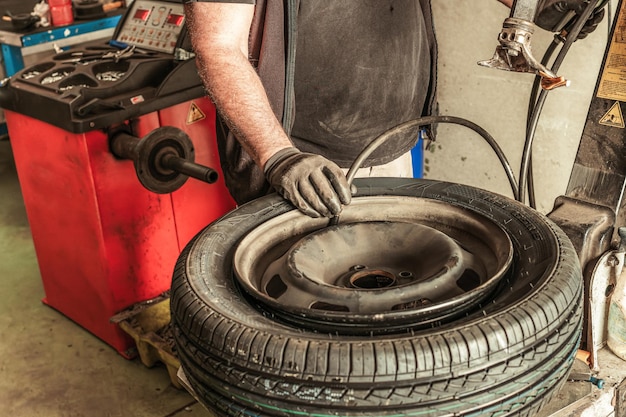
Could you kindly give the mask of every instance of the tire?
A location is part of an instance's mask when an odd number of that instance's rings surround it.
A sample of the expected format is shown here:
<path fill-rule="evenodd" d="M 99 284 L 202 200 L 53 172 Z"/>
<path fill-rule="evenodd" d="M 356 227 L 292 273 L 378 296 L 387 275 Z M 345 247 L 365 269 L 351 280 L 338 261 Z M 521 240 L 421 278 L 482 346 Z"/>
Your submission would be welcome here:
<path fill-rule="evenodd" d="M 393 328 L 392 315 L 386 316 L 393 331 L 362 334 L 316 331 L 315 323 L 303 326 L 276 314 L 246 292 L 233 275 L 233 258 L 237 245 L 249 232 L 265 222 L 295 210 L 279 196 L 268 196 L 242 206 L 207 227 L 190 242 L 180 256 L 174 273 L 171 295 L 172 325 L 182 368 L 197 398 L 209 409 L 221 416 L 526 416 L 534 415 L 560 388 L 567 376 L 579 344 L 582 326 L 582 278 L 576 253 L 566 235 L 546 217 L 513 200 L 468 186 L 427 180 L 374 178 L 357 182 L 358 192 L 352 204 L 358 204 L 359 198 L 409 197 L 417 201 L 431 201 L 480 218 L 501 228 L 510 238 L 513 250 L 512 269 L 490 295 L 472 310 L 447 321 L 432 322 L 426 327 Z"/>

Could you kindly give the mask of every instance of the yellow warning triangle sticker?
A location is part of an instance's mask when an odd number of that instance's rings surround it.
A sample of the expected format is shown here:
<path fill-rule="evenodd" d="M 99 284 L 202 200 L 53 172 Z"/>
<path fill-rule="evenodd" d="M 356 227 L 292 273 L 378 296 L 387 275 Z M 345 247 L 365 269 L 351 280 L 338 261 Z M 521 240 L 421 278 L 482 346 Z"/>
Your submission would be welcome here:
<path fill-rule="evenodd" d="M 608 126 L 610 127 L 625 128 L 625 124 L 623 114 L 620 106 L 620 102 L 616 101 L 613 105 L 602 117 L 599 122 L 602 125 Z"/>
<path fill-rule="evenodd" d="M 186 124 L 192 124 L 201 120 L 205 119 L 205 115 L 197 105 L 193 102 L 192 102 L 190 106 L 190 107 L 186 121 Z"/>

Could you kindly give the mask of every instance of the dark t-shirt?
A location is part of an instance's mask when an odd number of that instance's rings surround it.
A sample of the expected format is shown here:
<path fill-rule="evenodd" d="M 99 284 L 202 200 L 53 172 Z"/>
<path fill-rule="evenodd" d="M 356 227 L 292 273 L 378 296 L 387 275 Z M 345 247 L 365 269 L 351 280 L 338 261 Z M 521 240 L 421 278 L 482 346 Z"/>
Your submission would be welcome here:
<path fill-rule="evenodd" d="M 301 0 L 298 18 L 298 39 L 296 53 L 295 91 L 296 115 L 291 137 L 300 150 L 321 154 L 344 167 L 349 167 L 361 150 L 381 133 L 401 123 L 422 116 L 430 80 L 431 59 L 426 26 L 419 1 L 413 0 Z M 418 135 L 413 131 L 393 138 L 375 152 L 366 165 L 376 165 L 388 162 L 413 148 Z"/>

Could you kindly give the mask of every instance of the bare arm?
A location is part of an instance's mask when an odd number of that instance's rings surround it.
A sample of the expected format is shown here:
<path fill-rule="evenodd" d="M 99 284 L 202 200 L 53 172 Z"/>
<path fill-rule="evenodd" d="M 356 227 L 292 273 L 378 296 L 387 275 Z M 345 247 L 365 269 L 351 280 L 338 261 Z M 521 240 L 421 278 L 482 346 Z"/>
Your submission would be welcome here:
<path fill-rule="evenodd" d="M 514 0 L 497 0 L 501 3 L 509 7 L 510 9 L 512 6 L 512 4 Z"/>
<path fill-rule="evenodd" d="M 185 6 L 193 46 L 199 66 L 199 74 L 210 95 L 229 127 L 237 137 L 243 147 L 261 168 L 273 154 L 279 150 L 293 146 L 273 112 L 262 84 L 255 70 L 248 60 L 248 38 L 255 5 L 248 4 L 205 2 L 193 2 Z"/>

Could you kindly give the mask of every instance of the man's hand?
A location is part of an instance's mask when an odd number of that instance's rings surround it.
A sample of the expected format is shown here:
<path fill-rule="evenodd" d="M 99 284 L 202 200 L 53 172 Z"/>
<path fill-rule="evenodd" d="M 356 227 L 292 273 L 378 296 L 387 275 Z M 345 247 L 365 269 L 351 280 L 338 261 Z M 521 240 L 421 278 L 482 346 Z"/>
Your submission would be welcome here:
<path fill-rule="evenodd" d="M 342 170 L 333 162 L 319 155 L 301 152 L 292 147 L 283 149 L 275 153 L 265 164 L 264 173 L 269 182 L 279 194 L 290 201 L 302 212 L 312 217 L 332 217 L 337 215 L 341 212 L 343 204 L 349 204 L 351 200 L 350 187 Z"/>
<path fill-rule="evenodd" d="M 579 15 L 583 12 L 589 3 L 589 0 L 545 0 L 543 6 L 538 12 L 535 20 L 535 24 L 544 29 L 553 32 L 558 32 L 563 29 L 563 25 L 569 21 L 574 14 Z M 584 39 L 588 34 L 593 32 L 604 17 L 604 8 L 593 12 L 579 34 L 577 39 Z M 596 2 L 595 0 L 590 1 Z"/>

